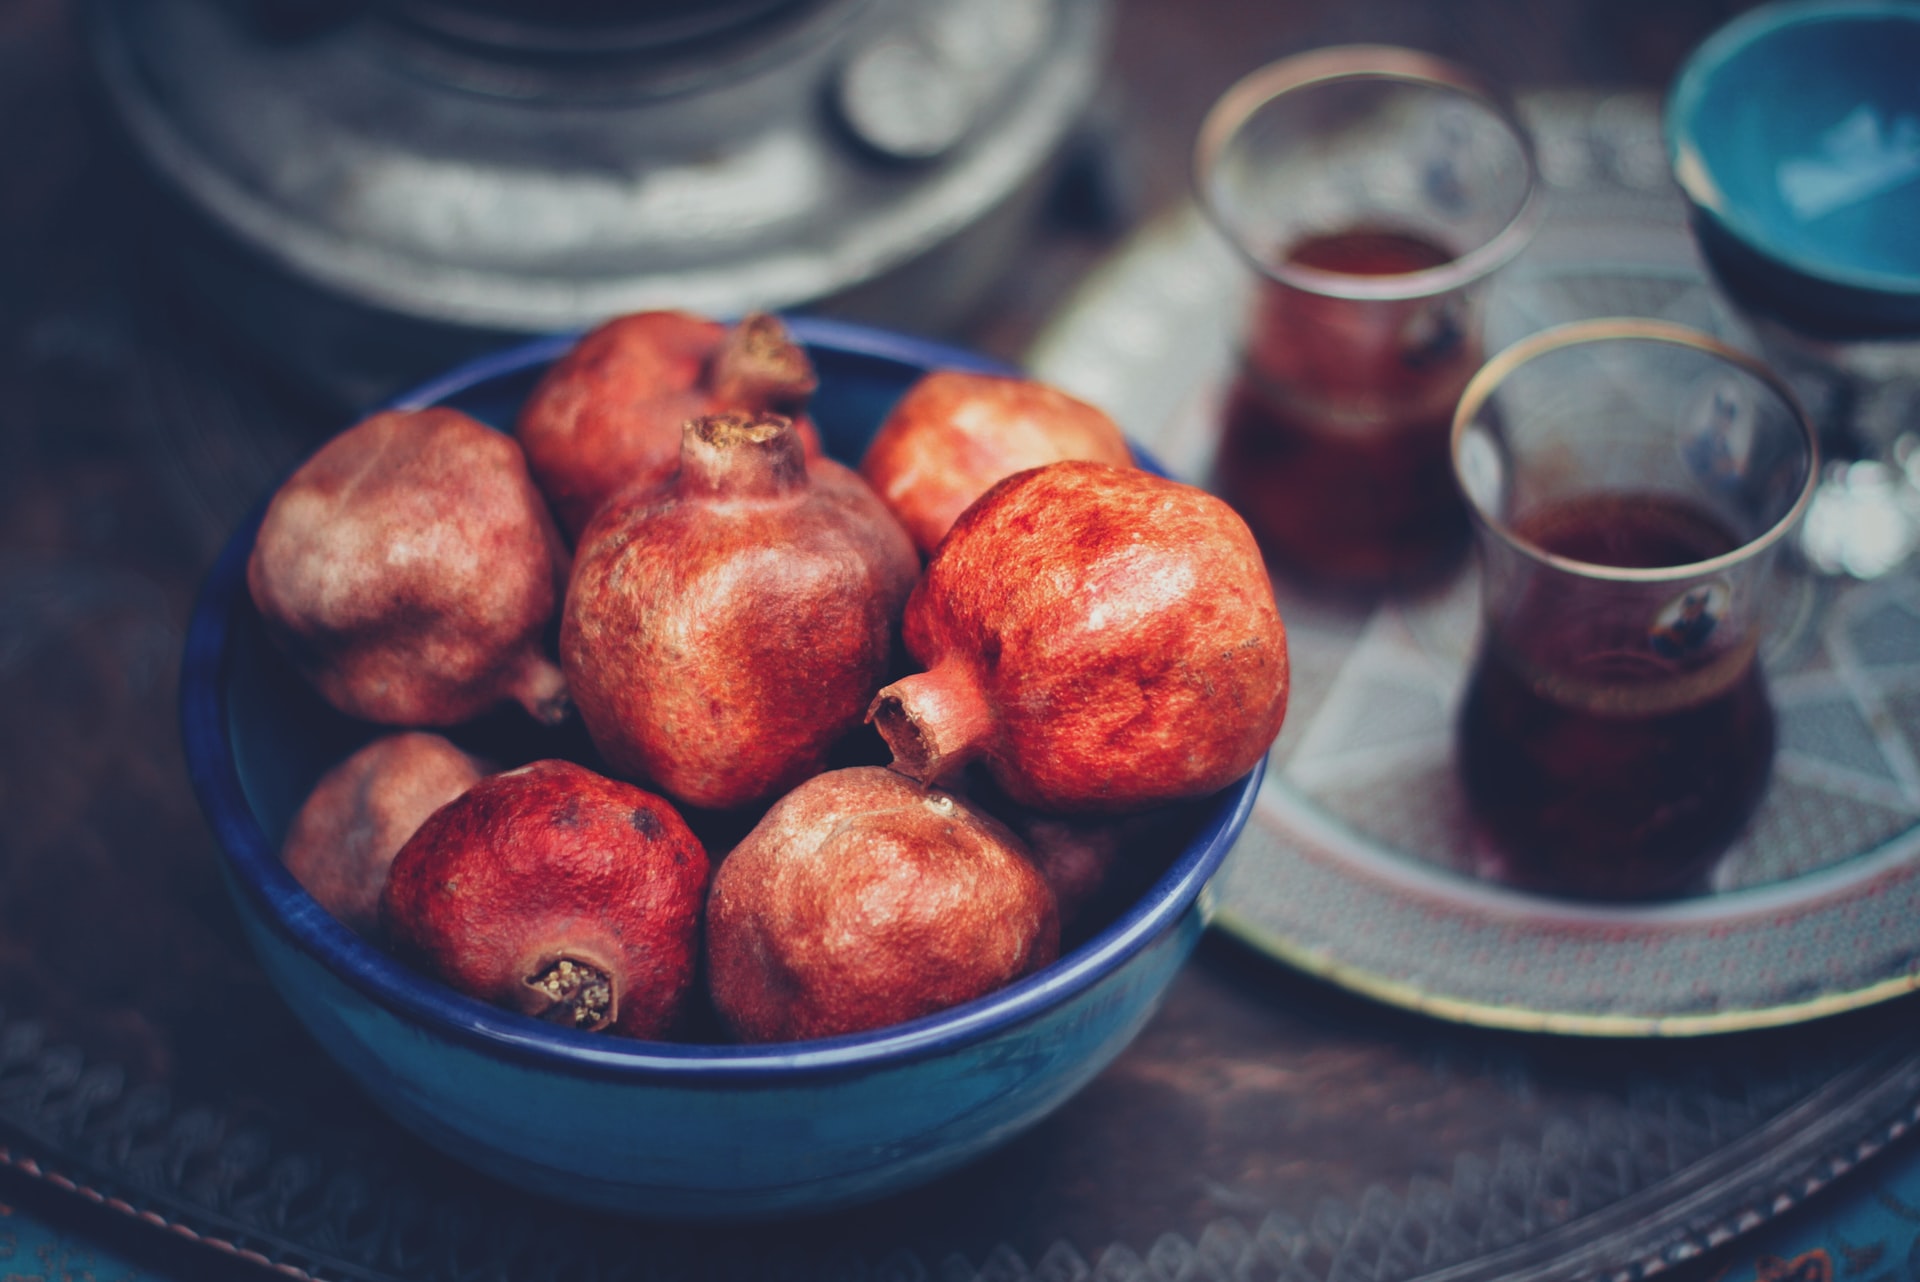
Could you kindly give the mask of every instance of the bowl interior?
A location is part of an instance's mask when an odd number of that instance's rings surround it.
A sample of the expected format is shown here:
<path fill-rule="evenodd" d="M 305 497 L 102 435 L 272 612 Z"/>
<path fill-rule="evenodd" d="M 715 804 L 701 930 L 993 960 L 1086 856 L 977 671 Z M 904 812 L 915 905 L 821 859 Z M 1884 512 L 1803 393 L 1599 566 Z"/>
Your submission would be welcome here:
<path fill-rule="evenodd" d="M 672 1043 L 640 1042 L 556 1028 L 464 997 L 403 966 L 349 931 L 316 904 L 281 865 L 277 852 L 287 825 L 320 774 L 383 729 L 344 716 L 322 701 L 271 645 L 245 591 L 245 565 L 265 501 L 230 539 L 204 585 L 189 632 L 182 682 L 183 734 L 193 784 L 221 843 L 230 883 L 275 931 L 368 995 L 451 1036 L 487 1043 L 497 1051 L 621 1072 L 693 1072 L 746 1077 L 801 1069 L 837 1070 L 935 1051 L 1023 1019 L 1097 980 L 1189 911 L 1247 819 L 1262 769 L 1218 794 L 1180 808 L 1183 843 L 1148 886 L 1055 965 L 995 994 L 924 1019 L 865 1034 L 769 1047 L 734 1046 L 711 1039 Z M 857 326 L 795 317 L 789 323 L 814 360 L 822 381 L 811 408 L 830 454 L 854 462 L 897 397 L 926 370 L 939 367 L 1005 372 L 1005 367 L 964 351 Z M 400 407 L 447 404 L 504 429 L 545 369 L 573 340 L 564 336 L 529 343 L 474 362 L 395 401 Z M 552 755 L 595 763 L 598 757 L 577 721 L 545 731 L 514 710 L 448 732 L 465 746 L 507 765 Z M 704 837 L 737 837 L 742 819 L 688 814 Z"/>
<path fill-rule="evenodd" d="M 1920 310 L 1920 58 L 1920 6 L 1899 2 L 1779 4 L 1750 12 L 1714 33 L 1687 61 L 1669 99 L 1667 125 L 1677 178 L 1695 205 L 1750 250 L 1786 270 L 1832 284 L 1911 299 Z"/>

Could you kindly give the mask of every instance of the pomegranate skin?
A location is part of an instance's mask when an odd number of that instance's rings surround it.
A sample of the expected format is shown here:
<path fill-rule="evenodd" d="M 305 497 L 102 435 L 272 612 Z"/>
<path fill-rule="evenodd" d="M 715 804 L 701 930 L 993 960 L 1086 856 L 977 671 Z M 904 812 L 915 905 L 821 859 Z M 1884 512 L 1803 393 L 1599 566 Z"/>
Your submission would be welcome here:
<path fill-rule="evenodd" d="M 1045 811 L 1119 813 L 1214 792 L 1252 768 L 1271 745 L 1284 719 L 1289 688 L 1286 636 L 1262 557 L 1241 517 L 1205 491 L 1138 470 L 1070 460 L 1026 471 L 999 482 L 959 518 L 913 591 L 904 617 L 904 644 L 925 671 L 890 684 L 876 698 L 869 715 L 893 752 L 895 768 L 927 783 L 948 779 L 976 759 L 1013 801 Z"/>
<path fill-rule="evenodd" d="M 379 412 L 332 439 L 291 475 L 270 501 L 247 566 L 248 589 L 271 636 L 326 700 L 350 716 L 384 725 L 451 727 L 513 700 L 546 725 L 565 719 L 567 705 L 561 670 L 543 651 L 543 634 L 557 608 L 567 575 L 566 549 L 513 439 L 451 408 Z"/>
<path fill-rule="evenodd" d="M 356 933 L 371 939 L 379 935 L 379 901 L 393 857 L 427 817 L 493 771 L 493 765 L 469 755 L 442 736 L 421 730 L 378 736 L 324 773 L 291 822 L 282 847 L 283 864 L 319 903 Z"/>
<path fill-rule="evenodd" d="M 568 537 L 577 539 L 599 507 L 619 489 L 664 478 L 678 466 L 682 427 L 690 418 L 731 409 L 800 415 L 818 382 L 810 361 L 775 316 L 754 312 L 733 327 L 687 312 L 659 310 L 619 316 L 593 329 L 549 369 L 523 405 L 514 428 L 536 480 Z M 797 427 L 812 456 L 821 452 L 814 425 L 801 415 Z"/>
<path fill-rule="evenodd" d="M 885 767 L 855 767 L 819 774 L 779 800 L 719 867 L 707 902 L 708 982 L 716 1009 L 733 1036 L 751 1042 L 802 1040 L 870 1030 L 917 1018 L 984 995 L 1054 960 L 1058 950 L 1058 917 L 1052 894 L 1012 832 L 950 793 L 926 789 Z"/>
<path fill-rule="evenodd" d="M 380 906 L 384 927 L 397 952 L 461 992 L 509 1009 L 572 1027 L 644 1038 L 666 1037 L 679 1024 L 694 984 L 701 913 L 709 872 L 707 853 L 672 805 L 652 793 L 562 760 L 545 760 L 483 779 L 431 815 L 395 856 Z"/>
<path fill-rule="evenodd" d="M 824 767 L 832 746 L 860 724 L 893 655 L 898 618 L 920 564 L 910 541 L 868 486 L 851 470 L 825 458 L 807 464 L 787 419 L 735 414 L 697 418 L 686 427 L 683 467 L 667 482 L 617 495 L 583 535 L 562 615 L 560 656 L 584 724 L 615 775 L 647 781 L 683 804 L 719 810 L 768 801 Z"/>
<path fill-rule="evenodd" d="M 1120 429 L 1105 412 L 1047 384 L 1026 378 L 959 371 L 934 371 L 916 382 L 888 414 L 862 458 L 859 470 L 892 509 L 922 553 L 930 556 L 957 516 L 994 483 L 1020 470 L 1068 459 L 1084 459 L 1131 467 L 1135 461 Z"/>

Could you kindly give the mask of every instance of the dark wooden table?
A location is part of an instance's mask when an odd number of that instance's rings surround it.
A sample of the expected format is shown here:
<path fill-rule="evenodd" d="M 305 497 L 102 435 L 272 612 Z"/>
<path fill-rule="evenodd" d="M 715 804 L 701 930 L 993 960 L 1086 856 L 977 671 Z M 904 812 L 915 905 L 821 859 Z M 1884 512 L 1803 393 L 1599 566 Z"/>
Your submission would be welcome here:
<path fill-rule="evenodd" d="M 228 909 L 180 757 L 173 699 L 179 648 L 195 586 L 234 523 L 270 479 L 341 422 L 341 408 L 271 374 L 241 341 L 181 302 L 152 267 L 145 207 L 98 119 L 74 6 L 55 0 L 0 0 L 0 742 L 0 1139 L 9 1162 L 0 1193 L 183 1277 L 249 1269 L 188 1231 L 321 1276 L 493 1276 L 459 1248 L 529 1209 L 402 1136 L 310 1044 L 257 970 Z M 1082 1095 L 1036 1131 L 957 1177 L 867 1211 L 734 1236 L 593 1222 L 580 1251 L 626 1264 L 551 1276 L 720 1276 L 1100 1279 L 1400 1277 L 1420 1272 L 1420 1256 L 1500 1272 L 1501 1249 L 1544 1241 L 1533 1273 L 1660 1267 L 1663 1244 L 1633 1242 L 1631 1225 L 1605 1225 L 1599 1255 L 1557 1255 L 1584 1215 L 1677 1178 L 1866 1058 L 1912 1053 L 1911 1006 L 1702 1045 L 1590 1042 L 1475 1032 L 1382 1008 L 1292 974 L 1225 941 L 1209 940 L 1140 1041 Z M 1111 75 L 1090 127 L 1099 145 L 988 310 L 952 337 L 1017 361 L 1066 292 L 1145 220 L 1183 196 L 1187 146 L 1208 103 L 1235 76 L 1279 54 L 1347 39 L 1408 43 L 1457 58 L 1510 85 L 1662 86 L 1693 43 L 1742 5 L 1641 0 L 1351 0 L 1338 4 L 1119 0 Z M 110 1213 L 37 1172 L 123 1203 Z M 125 1211 L 179 1226 L 153 1233 Z"/>

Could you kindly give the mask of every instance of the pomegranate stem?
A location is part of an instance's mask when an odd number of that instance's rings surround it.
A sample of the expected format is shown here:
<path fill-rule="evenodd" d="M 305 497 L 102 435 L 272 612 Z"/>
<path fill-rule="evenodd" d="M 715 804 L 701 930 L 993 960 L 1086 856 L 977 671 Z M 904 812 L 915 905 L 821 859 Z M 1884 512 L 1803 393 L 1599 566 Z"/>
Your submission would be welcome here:
<path fill-rule="evenodd" d="M 955 661 L 945 660 L 930 671 L 905 678 L 880 690 L 866 715 L 893 753 L 893 768 L 927 785 L 951 777 L 984 751 L 995 728 L 992 713 L 970 669 Z"/>

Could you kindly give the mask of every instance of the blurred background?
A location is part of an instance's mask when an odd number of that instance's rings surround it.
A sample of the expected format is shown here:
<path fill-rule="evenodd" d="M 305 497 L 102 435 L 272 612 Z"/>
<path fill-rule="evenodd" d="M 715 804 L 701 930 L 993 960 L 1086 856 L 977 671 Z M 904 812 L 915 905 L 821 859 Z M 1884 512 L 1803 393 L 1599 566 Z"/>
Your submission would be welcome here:
<path fill-rule="evenodd" d="M 9 295 L 22 303 L 39 288 L 73 288 L 106 234 L 168 268 L 166 281 L 276 367 L 346 406 L 361 407 L 459 356 L 519 333 L 576 327 L 621 309 L 668 304 L 728 313 L 749 305 L 806 306 L 967 341 L 1016 359 L 1061 295 L 1128 232 L 1186 195 L 1188 150 L 1205 107 L 1238 75 L 1278 56 L 1327 43 L 1375 40 L 1439 52 L 1518 92 L 1553 85 L 1662 88 L 1692 45 L 1743 5 L 1721 0 L 1690 3 L 1475 0 L 1268 4 L 1134 0 L 732 0 L 728 3 L 516 4 L 500 0 L 95 0 L 8 0 L 4 13 Z"/>

